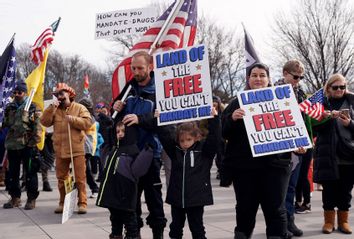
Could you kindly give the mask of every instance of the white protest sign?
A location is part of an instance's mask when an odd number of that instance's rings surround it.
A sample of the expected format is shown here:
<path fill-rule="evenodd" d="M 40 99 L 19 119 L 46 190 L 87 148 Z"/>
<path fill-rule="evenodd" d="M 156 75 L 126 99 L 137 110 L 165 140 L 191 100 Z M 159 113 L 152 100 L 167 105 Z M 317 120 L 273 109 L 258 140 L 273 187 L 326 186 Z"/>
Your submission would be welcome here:
<path fill-rule="evenodd" d="M 307 148 L 312 148 L 311 141 L 307 132 L 302 116 L 291 85 L 282 85 L 278 86 L 254 90 L 249 90 L 238 93 L 238 98 L 241 108 L 245 110 L 244 121 L 252 153 L 254 157 L 279 153 L 293 151 L 300 147 Z"/>
<path fill-rule="evenodd" d="M 207 118 L 211 118 L 212 96 L 207 46 L 202 45 L 196 46 L 157 53 L 153 55 L 156 90 L 156 95 L 157 109 L 160 113 L 158 120 L 158 125 L 164 125 L 203 119 Z"/>
<path fill-rule="evenodd" d="M 75 189 L 65 195 L 63 211 L 62 218 L 62 224 L 66 222 L 73 214 L 76 205 L 77 199 L 78 191 L 79 190 Z"/>
<path fill-rule="evenodd" d="M 95 39 L 104 39 L 134 34 L 142 34 L 146 32 L 157 19 L 157 8 L 141 8 L 139 9 L 132 9 L 116 11 L 104 13 L 100 13 L 96 14 L 96 18 Z"/>

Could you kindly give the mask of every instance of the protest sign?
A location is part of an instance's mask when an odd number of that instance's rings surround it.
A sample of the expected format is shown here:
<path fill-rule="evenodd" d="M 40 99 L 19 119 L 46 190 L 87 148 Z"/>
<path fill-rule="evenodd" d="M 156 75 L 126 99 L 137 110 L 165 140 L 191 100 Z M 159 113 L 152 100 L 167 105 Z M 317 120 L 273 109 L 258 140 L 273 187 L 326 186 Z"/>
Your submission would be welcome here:
<path fill-rule="evenodd" d="M 96 14 L 96 18 L 95 39 L 104 39 L 134 34 L 142 34 L 146 32 L 157 19 L 157 8 L 141 8 L 139 9 L 133 9 L 116 11 L 104 13 L 100 13 Z"/>
<path fill-rule="evenodd" d="M 254 157 L 279 153 L 293 151 L 300 147 L 307 148 L 312 148 L 310 139 L 308 134 L 297 102 L 291 85 L 283 85 L 272 87 L 253 90 L 249 90 L 238 93 L 238 98 L 241 108 L 245 110 L 244 121 L 252 153 Z"/>
<path fill-rule="evenodd" d="M 66 222 L 73 214 L 76 204 L 77 200 L 78 190 L 75 188 L 70 192 L 65 195 L 63 211 L 62 218 L 62 224 Z"/>
<path fill-rule="evenodd" d="M 158 118 L 158 125 L 164 125 L 203 119 L 207 118 L 211 118 L 212 96 L 207 48 L 202 45 L 153 54 L 156 91 L 156 95 L 157 109 L 160 114 Z"/>

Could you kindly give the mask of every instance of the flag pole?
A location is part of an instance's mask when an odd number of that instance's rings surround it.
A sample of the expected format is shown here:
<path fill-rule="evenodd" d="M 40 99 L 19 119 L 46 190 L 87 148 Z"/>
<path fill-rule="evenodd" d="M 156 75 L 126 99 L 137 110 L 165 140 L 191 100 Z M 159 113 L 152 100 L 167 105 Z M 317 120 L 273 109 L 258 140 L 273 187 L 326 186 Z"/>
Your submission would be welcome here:
<path fill-rule="evenodd" d="M 158 34 L 151 46 L 149 52 L 148 51 L 149 55 L 156 49 L 156 46 L 162 38 L 167 32 L 168 27 L 173 21 L 177 15 L 178 13 L 178 8 L 179 10 L 184 2 L 184 0 L 176 0 L 176 3 L 172 9 L 171 12 L 161 28 L 161 29 Z M 124 101 L 133 86 L 129 85 L 125 92 L 125 93 L 121 100 Z M 112 115 L 112 118 L 115 119 L 118 113 L 118 111 L 114 111 Z"/>

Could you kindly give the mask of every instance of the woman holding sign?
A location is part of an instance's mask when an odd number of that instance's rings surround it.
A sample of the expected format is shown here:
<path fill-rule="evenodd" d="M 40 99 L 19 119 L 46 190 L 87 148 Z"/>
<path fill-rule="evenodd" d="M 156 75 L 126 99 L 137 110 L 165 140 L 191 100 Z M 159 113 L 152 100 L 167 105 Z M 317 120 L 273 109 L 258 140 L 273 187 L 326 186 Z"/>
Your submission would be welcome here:
<path fill-rule="evenodd" d="M 260 204 L 265 217 L 267 238 L 288 238 L 287 229 L 287 219 L 285 206 L 284 202 L 286 194 L 287 185 L 290 174 L 290 160 L 280 160 L 277 155 L 270 155 L 253 158 L 245 126 L 243 120 L 245 112 L 239 105 L 238 99 L 234 99 L 229 105 L 223 113 L 222 120 L 222 130 L 223 136 L 227 141 L 225 156 L 222 166 L 221 175 L 221 186 L 228 186 L 233 183 L 237 203 L 236 208 L 236 216 L 235 239 L 243 239 L 250 238 L 254 229 L 256 221 L 256 215 Z M 265 64 L 257 63 L 251 66 L 247 76 L 248 80 L 246 90 L 264 88 L 270 86 L 269 69 Z"/>
<path fill-rule="evenodd" d="M 348 222 L 349 210 L 351 206 L 352 192 L 354 180 L 354 142 L 353 138 L 354 132 L 354 114 L 353 110 L 354 104 L 354 94 L 347 92 L 347 80 L 340 74 L 334 74 L 329 79 L 324 87 L 324 94 L 326 97 L 324 100 L 324 107 L 325 111 L 321 114 L 323 119 L 314 129 L 317 134 L 317 138 L 314 153 L 314 181 L 317 183 L 322 183 L 323 188 L 322 195 L 325 222 L 322 228 L 323 233 L 328 234 L 333 232 L 335 223 L 335 208 L 337 208 L 338 224 L 338 230 L 346 234 L 351 234 L 352 232 Z"/>

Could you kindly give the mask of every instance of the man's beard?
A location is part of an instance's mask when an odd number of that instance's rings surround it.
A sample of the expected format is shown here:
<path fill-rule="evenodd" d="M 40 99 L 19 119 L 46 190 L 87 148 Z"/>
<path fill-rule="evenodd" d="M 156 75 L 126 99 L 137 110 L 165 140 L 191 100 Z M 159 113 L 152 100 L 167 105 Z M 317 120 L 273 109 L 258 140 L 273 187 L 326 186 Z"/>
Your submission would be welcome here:
<path fill-rule="evenodd" d="M 148 74 L 146 74 L 142 76 L 138 75 L 135 75 L 134 77 L 137 82 L 142 82 L 146 80 L 148 76 Z"/>

